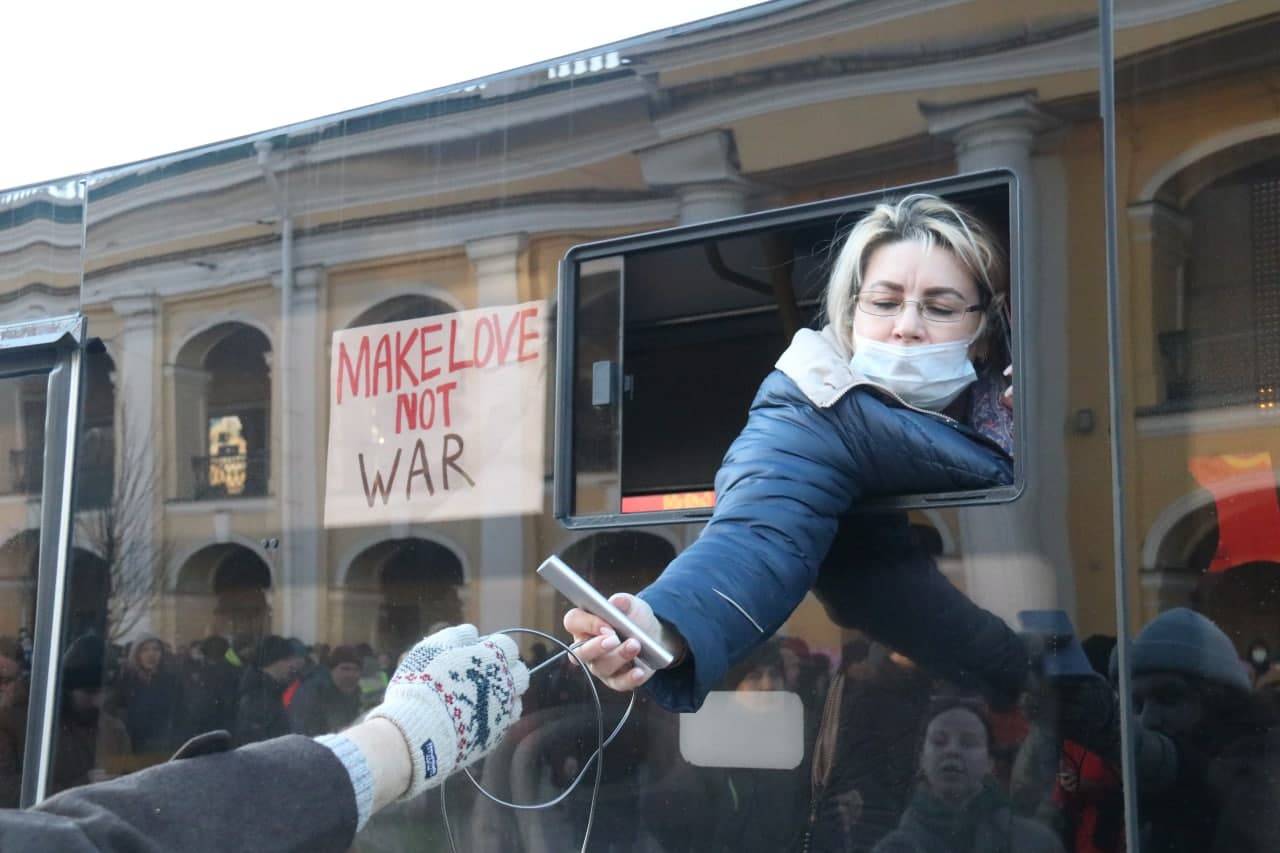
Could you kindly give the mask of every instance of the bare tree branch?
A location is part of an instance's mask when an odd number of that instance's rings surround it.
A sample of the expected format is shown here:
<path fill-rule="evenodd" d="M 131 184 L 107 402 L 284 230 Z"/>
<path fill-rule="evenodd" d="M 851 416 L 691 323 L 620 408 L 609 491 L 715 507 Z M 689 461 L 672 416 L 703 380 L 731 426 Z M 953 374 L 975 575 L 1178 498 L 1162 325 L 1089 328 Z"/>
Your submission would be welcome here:
<path fill-rule="evenodd" d="M 116 443 L 109 434 L 87 433 L 82 444 L 78 467 L 79 493 L 76 538 L 80 546 L 102 558 L 107 568 L 107 639 L 113 643 L 129 635 L 153 605 L 162 590 L 170 549 L 162 540 L 156 521 L 158 480 L 149 443 L 154 437 L 142 433 L 133 440 L 127 415 L 122 410 L 117 438 L 121 461 L 116 469 L 114 462 Z"/>

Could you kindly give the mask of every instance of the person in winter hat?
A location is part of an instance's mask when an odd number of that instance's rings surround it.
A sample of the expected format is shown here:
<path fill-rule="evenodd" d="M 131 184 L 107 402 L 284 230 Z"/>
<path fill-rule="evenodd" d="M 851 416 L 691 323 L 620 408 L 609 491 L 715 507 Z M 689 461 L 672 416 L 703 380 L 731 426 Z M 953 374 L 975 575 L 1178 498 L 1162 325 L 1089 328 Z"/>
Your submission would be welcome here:
<path fill-rule="evenodd" d="M 293 731 L 288 717 L 284 700 L 285 691 L 301 666 L 302 655 L 289 640 L 277 635 L 268 635 L 259 642 L 253 656 L 252 665 L 246 669 L 240 683 L 235 726 L 235 734 L 239 745 L 281 736 Z"/>
<path fill-rule="evenodd" d="M 339 645 L 329 653 L 325 665 L 317 667 L 302 683 L 287 710 L 295 732 L 312 736 L 339 731 L 355 720 L 361 713 L 361 686 L 362 658 L 353 645 Z"/>
<path fill-rule="evenodd" d="M 165 760 L 181 743 L 180 735 L 183 706 L 182 681 L 174 667 L 164 643 L 155 635 L 143 634 L 134 640 L 116 688 L 114 703 L 128 731 L 134 754 L 150 754 L 156 761 Z"/>
<path fill-rule="evenodd" d="M 1161 614 L 1138 633 L 1129 650 L 1134 718 L 1129 729 L 1136 769 L 1142 849 L 1165 853 L 1274 851 L 1275 838 L 1280 838 L 1280 819 L 1273 804 L 1280 798 L 1280 768 L 1272 767 L 1280 748 L 1274 733 L 1278 719 L 1266 698 L 1251 693 L 1247 669 L 1230 638 L 1207 617 L 1188 608 L 1175 608 Z M 1107 759 L 1114 767 L 1120 767 L 1120 716 L 1113 693 L 1104 698 L 1095 683 L 1081 683 L 1067 692 L 1062 719 L 1063 734 Z M 1117 654 L 1111 660 L 1112 682 L 1119 680 Z"/>
<path fill-rule="evenodd" d="M 294 734 L 231 750 L 227 732 L 203 734 L 189 741 L 170 762 L 105 783 L 74 788 L 25 811 L 0 810 L 0 850 L 56 850 L 69 853 L 178 849 L 190 853 L 220 850 L 323 853 L 349 850 L 356 834 L 378 810 L 397 800 L 406 800 L 442 783 L 450 774 L 483 758 L 501 741 L 512 722 L 520 717 L 529 674 L 512 639 L 501 635 L 479 637 L 474 626 L 460 625 L 424 638 L 407 653 L 388 684 L 385 700 L 362 722 L 339 734 L 310 738 Z"/>

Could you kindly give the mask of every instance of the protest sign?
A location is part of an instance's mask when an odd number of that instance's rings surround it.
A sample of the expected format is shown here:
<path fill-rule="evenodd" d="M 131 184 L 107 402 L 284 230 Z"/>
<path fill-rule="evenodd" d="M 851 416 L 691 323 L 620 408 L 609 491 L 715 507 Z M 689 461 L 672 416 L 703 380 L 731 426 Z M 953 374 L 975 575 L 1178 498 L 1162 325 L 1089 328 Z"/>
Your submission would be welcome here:
<path fill-rule="evenodd" d="M 547 362 L 547 303 L 540 301 L 335 331 L 331 354 L 329 439 L 326 478 L 325 527 L 434 521 L 540 512 L 543 498 L 543 447 Z"/>

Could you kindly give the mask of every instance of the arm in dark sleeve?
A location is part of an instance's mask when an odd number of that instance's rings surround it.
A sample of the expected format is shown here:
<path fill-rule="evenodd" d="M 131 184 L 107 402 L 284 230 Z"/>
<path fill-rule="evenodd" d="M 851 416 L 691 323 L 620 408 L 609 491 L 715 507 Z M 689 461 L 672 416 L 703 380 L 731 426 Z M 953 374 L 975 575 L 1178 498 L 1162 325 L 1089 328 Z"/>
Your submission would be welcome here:
<path fill-rule="evenodd" d="M 730 448 L 716 478 L 717 501 L 713 517 L 700 538 L 673 561 L 657 581 L 641 593 L 658 617 L 678 630 L 688 644 L 689 658 L 678 667 L 656 673 L 647 686 L 658 702 L 671 710 L 694 711 L 730 668 L 778 630 L 811 588 L 835 536 L 839 518 L 863 498 L 988 486 L 1010 479 L 1008 461 L 928 416 L 887 405 L 866 391 L 851 391 L 829 409 L 811 405 L 787 377 L 776 371 L 762 385 L 744 428 Z"/>
<path fill-rule="evenodd" d="M 905 512 L 857 515 L 844 521 L 823 565 L 815 592 L 833 622 L 843 627 L 856 628 L 906 656 L 932 674 L 957 685 L 982 690 L 996 705 L 1012 705 L 1023 688 L 1028 671 L 1027 654 L 1022 642 L 1003 620 L 973 602 L 941 573 L 925 548 L 913 538 Z"/>
<path fill-rule="evenodd" d="M 288 736 L 226 752 L 170 762 L 113 781 L 66 791 L 27 811 L 0 811 L 0 850 L 55 850 L 67 853 L 86 851 L 179 851 L 249 850 L 279 853 L 286 851 L 346 851 L 354 837 L 357 818 L 355 797 L 348 774 L 332 751 L 306 737 Z"/>

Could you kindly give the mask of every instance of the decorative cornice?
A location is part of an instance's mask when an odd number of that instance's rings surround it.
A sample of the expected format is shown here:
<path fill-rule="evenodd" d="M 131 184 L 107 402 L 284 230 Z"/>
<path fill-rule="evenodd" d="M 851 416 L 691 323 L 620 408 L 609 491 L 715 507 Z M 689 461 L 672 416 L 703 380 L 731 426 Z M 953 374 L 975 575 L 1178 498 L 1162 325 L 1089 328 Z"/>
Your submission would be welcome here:
<path fill-rule="evenodd" d="M 154 324 L 159 310 L 159 301 L 154 293 L 145 293 L 119 296 L 110 299 L 111 310 L 123 319 L 127 330 Z"/>
<path fill-rule="evenodd" d="M 80 290 L 79 286 L 56 287 L 42 282 L 33 282 L 13 291 L 5 293 L 0 293 L 0 304 L 14 303 L 34 297 L 45 297 L 58 300 L 78 301 Z"/>
<path fill-rule="evenodd" d="M 293 271 L 292 286 L 295 298 L 305 292 L 314 292 L 324 283 L 327 277 L 327 269 L 321 264 L 309 264 L 305 266 L 296 266 Z M 278 290 L 282 285 L 282 273 L 278 270 L 270 276 L 272 287 Z"/>
<path fill-rule="evenodd" d="M 935 135 L 954 138 L 960 144 L 971 144 L 984 135 L 999 134 L 1002 129 L 1008 129 L 1020 136 L 1030 136 L 1058 126 L 1062 123 L 1040 109 L 1038 95 L 1033 91 L 1025 91 L 1010 95 L 951 104 L 920 102 L 919 109 L 927 123 L 929 132 Z"/>
<path fill-rule="evenodd" d="M 499 233 L 526 232 L 530 234 L 584 232 L 673 222 L 678 216 L 679 201 L 650 194 L 601 194 L 597 201 L 584 201 L 580 192 L 563 201 L 565 194 L 552 194 L 523 205 L 498 207 L 463 205 L 453 216 L 430 210 L 354 221 L 298 232 L 295 245 L 304 246 L 308 262 L 329 267 L 456 247 Z M 187 263 L 186 253 L 177 253 L 89 273 L 82 294 L 82 305 L 95 305 L 112 300 L 114 288 L 152 289 L 166 297 L 190 293 L 206 293 L 268 279 L 279 270 L 278 239 L 268 237 L 198 252 L 199 257 L 218 261 L 214 270 L 198 270 Z"/>
<path fill-rule="evenodd" d="M 291 214 L 298 220 L 335 209 L 419 201 L 435 195 L 554 174 L 622 156 L 658 140 L 655 130 L 647 123 L 612 132 L 595 133 L 573 145 L 550 145 L 522 153 L 518 159 L 499 162 L 493 159 L 438 169 L 410 170 L 393 178 L 360 183 L 355 173 L 344 176 L 341 197 L 295 193 L 290 201 Z M 112 234 L 112 253 L 134 253 L 167 243 L 215 235 L 237 225 L 243 227 L 276 215 L 258 169 L 222 174 L 223 185 L 187 185 L 187 192 L 150 200 L 121 197 L 120 203 L 129 202 L 127 210 L 139 212 L 149 205 L 179 200 L 187 204 L 180 217 L 158 205 L 151 221 L 131 222 L 126 234 Z M 103 212 L 95 208 L 90 217 L 89 246 L 94 258 L 107 254 L 97 246 L 105 239 L 100 233 L 106 223 L 127 209 L 119 204 L 117 210 L 99 218 Z M 230 201 L 224 197 L 204 206 L 188 204 L 231 190 L 238 186 L 248 194 Z M 248 188 L 261 186 L 260 192 Z"/>
<path fill-rule="evenodd" d="M 34 245 L 61 250 L 69 250 L 78 255 L 84 230 L 79 223 L 67 224 L 44 221 L 30 221 L 10 228 L 0 227 L 0 254 L 17 253 Z"/>
<path fill-rule="evenodd" d="M 279 147 L 287 167 L 312 169 L 319 165 L 408 148 L 416 148 L 465 139 L 559 116 L 632 100 L 648 98 L 649 86 L 628 73 L 627 77 L 576 87 L 558 86 L 556 91 L 541 97 L 510 101 L 506 109 L 479 110 L 465 122 L 420 120 L 378 126 L 376 113 L 363 117 L 375 127 L 357 134 L 328 133 L 328 129 L 353 123 L 354 118 L 328 119 L 324 128 L 293 127 L 291 136 L 260 137 L 258 141 L 285 140 Z M 212 161 L 202 168 L 178 172 L 181 161 L 158 167 L 137 167 L 140 176 L 168 169 L 176 174 L 146 181 L 105 195 L 102 189 L 90 192 L 89 221 L 91 230 L 118 216 L 137 209 L 262 181 L 252 141 L 238 143 L 235 156 L 210 150 L 187 158 L 208 156 Z M 595 157 L 616 156 L 620 134 L 604 134 L 606 154 L 593 156 L 590 150 L 601 148 L 601 137 L 583 138 L 584 146 L 554 145 L 496 169 L 491 162 L 462 168 L 467 186 L 479 178 L 490 184 L 500 175 L 503 182 L 565 168 L 561 163 L 588 163 Z M 423 169 L 425 185 L 433 193 L 461 187 L 453 180 L 441 185 L 441 175 Z M 133 177 L 129 172 L 113 178 L 106 186 L 116 187 Z M 485 103 L 485 107 L 503 107 L 503 99 Z M 417 185 L 415 180 L 397 180 L 398 184 Z M 264 197 L 262 208 L 267 211 L 271 203 Z M 344 204 L 358 203 L 357 199 L 345 198 Z M 634 147 L 635 141 L 628 139 L 625 145 Z M 307 136 L 315 138 L 301 146 Z M 295 215 L 307 210 L 291 209 Z M 548 157 L 552 165 L 542 165 Z"/>
<path fill-rule="evenodd" d="M 514 262 L 527 243 L 528 235 L 523 232 L 513 234 L 481 238 L 467 242 L 465 248 L 468 258 L 478 266 L 487 261 Z"/>
<path fill-rule="evenodd" d="M 883 70 L 838 73 L 835 68 L 805 77 L 797 72 L 794 81 L 778 83 L 788 77 L 761 72 L 758 87 L 736 94 L 726 86 L 716 92 L 715 81 L 699 82 L 702 91 L 686 105 L 676 98 L 670 111 L 655 122 L 661 138 L 681 136 L 766 113 L 865 96 L 929 90 L 987 83 L 999 83 L 1048 74 L 1097 69 L 1096 26 L 1071 26 L 1056 38 L 1005 47 L 1001 50 L 974 50 L 971 55 L 930 62 L 917 62 Z M 811 63 L 817 71 L 822 67 L 816 59 Z"/>
<path fill-rule="evenodd" d="M 858 30 L 943 9 L 969 0 L 874 0 L 851 4 L 846 0 L 820 0 L 820 2 L 780 2 L 760 4 L 731 23 L 719 24 L 712 18 L 710 27 L 690 27 L 684 32 L 650 45 L 640 42 L 627 52 L 628 56 L 661 73 L 770 50 L 810 39 L 826 37 L 836 32 Z"/>
<path fill-rule="evenodd" d="M 699 134 L 637 151 L 636 155 L 640 162 L 641 171 L 647 183 L 654 187 L 684 187 L 692 184 L 734 182 L 741 180 L 735 141 L 732 131 L 716 129 Z"/>

